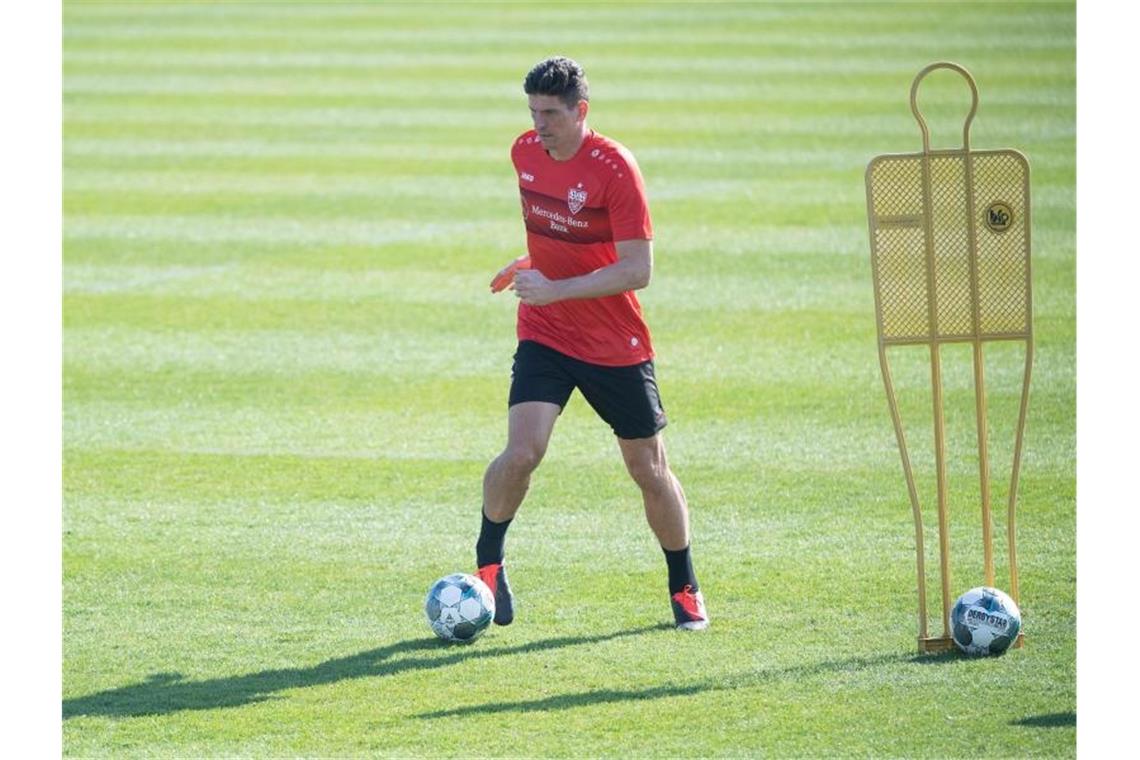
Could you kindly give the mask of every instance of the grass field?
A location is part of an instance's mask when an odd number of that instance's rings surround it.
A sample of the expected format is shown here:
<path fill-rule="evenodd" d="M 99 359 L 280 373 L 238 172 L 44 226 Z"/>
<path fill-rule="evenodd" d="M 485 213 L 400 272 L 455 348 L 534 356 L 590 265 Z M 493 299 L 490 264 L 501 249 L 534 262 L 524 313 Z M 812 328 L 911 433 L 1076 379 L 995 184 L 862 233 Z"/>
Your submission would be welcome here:
<path fill-rule="evenodd" d="M 1002 5 L 1000 25 L 987 5 L 462 5 L 70 3 L 64 5 L 64 470 L 63 747 L 65 756 L 1029 756 L 1075 755 L 1075 9 L 1073 4 Z M 1021 594 L 1028 646 L 997 660 L 915 656 L 914 528 L 877 363 L 863 171 L 872 156 L 922 148 L 907 98 L 914 73 L 939 58 L 971 68 L 982 95 L 972 145 L 1023 150 L 1033 165 L 1036 358 L 1020 496 Z M 632 148 L 647 180 L 656 234 L 656 275 L 642 299 L 655 338 L 671 458 L 692 505 L 694 556 L 714 624 L 704 635 L 671 631 L 663 564 L 608 430 L 577 396 L 568 407 L 507 542 L 519 617 L 466 649 L 437 644 L 421 616 L 422 595 L 439 575 L 472 568 L 483 470 L 503 445 L 515 299 L 486 292 L 491 274 L 522 250 L 523 234 L 508 147 L 529 122 L 520 80 L 532 63 L 556 51 L 579 59 L 592 79 L 591 126 Z M 956 594 L 982 582 L 969 351 L 945 351 Z M 1020 348 L 989 351 L 996 505 L 1004 504 L 1020 378 Z M 927 364 L 921 351 L 896 355 L 905 418 L 927 507 L 934 493 Z M 936 145 L 959 144 L 965 89 L 950 73 L 938 73 L 923 92 Z"/>

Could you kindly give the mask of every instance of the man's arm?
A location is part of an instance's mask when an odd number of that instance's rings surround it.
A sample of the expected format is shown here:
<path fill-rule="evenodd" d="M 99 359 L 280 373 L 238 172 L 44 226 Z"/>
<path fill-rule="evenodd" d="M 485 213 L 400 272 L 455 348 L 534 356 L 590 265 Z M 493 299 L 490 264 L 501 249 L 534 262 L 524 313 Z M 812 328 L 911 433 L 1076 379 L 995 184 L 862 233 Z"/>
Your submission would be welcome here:
<path fill-rule="evenodd" d="M 549 280 L 537 270 L 520 270 L 515 273 L 514 282 L 516 295 L 526 304 L 540 306 L 563 300 L 597 298 L 645 288 L 650 282 L 653 264 L 651 240 L 636 239 L 619 241 L 615 245 L 619 261 L 581 276 L 558 280 Z"/>

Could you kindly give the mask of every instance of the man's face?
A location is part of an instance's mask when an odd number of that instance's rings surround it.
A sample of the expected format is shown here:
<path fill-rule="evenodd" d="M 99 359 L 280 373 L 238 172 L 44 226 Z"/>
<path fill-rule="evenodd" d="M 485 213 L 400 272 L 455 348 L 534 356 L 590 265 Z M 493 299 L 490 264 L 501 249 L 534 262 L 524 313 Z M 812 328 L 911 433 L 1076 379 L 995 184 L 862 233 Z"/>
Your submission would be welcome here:
<path fill-rule="evenodd" d="M 557 155 L 565 153 L 568 148 L 576 144 L 581 131 L 581 124 L 585 117 L 585 101 L 581 101 L 575 106 L 567 106 L 563 100 L 557 96 L 533 94 L 528 96 L 532 121 L 544 148 L 549 152 Z"/>

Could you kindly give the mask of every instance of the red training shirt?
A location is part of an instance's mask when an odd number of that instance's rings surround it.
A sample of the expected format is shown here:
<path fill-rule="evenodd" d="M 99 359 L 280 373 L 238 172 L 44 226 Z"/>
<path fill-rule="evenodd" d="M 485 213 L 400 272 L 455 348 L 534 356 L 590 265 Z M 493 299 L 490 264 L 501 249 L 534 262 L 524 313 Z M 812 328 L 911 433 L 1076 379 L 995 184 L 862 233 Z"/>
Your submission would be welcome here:
<path fill-rule="evenodd" d="M 566 161 L 555 161 L 544 149 L 535 131 L 530 129 L 515 141 L 510 155 L 518 174 L 522 208 L 532 266 L 553 281 L 587 274 L 618 261 L 615 241 L 653 238 L 644 183 L 634 157 L 624 146 L 591 130 L 574 156 Z M 591 299 L 566 300 L 543 306 L 519 304 L 517 326 L 518 340 L 531 340 L 583 361 L 606 366 L 627 366 L 641 363 L 654 357 L 650 336 L 635 292 L 628 291 L 615 295 Z"/>

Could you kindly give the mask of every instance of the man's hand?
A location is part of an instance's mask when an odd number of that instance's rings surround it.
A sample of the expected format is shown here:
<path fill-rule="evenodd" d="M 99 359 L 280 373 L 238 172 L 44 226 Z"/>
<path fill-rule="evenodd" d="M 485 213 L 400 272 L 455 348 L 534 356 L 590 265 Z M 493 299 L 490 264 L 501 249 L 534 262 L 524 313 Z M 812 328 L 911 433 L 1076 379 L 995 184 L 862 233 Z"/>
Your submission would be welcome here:
<path fill-rule="evenodd" d="M 516 272 L 521 269 L 529 269 L 531 266 L 530 256 L 524 255 L 517 258 L 497 273 L 490 284 L 491 292 L 496 293 L 512 286 L 514 281 Z"/>
<path fill-rule="evenodd" d="M 516 271 L 514 282 L 514 289 L 517 297 L 525 304 L 536 306 L 543 306 L 562 299 L 556 282 L 548 279 L 539 271 L 534 269 Z"/>

